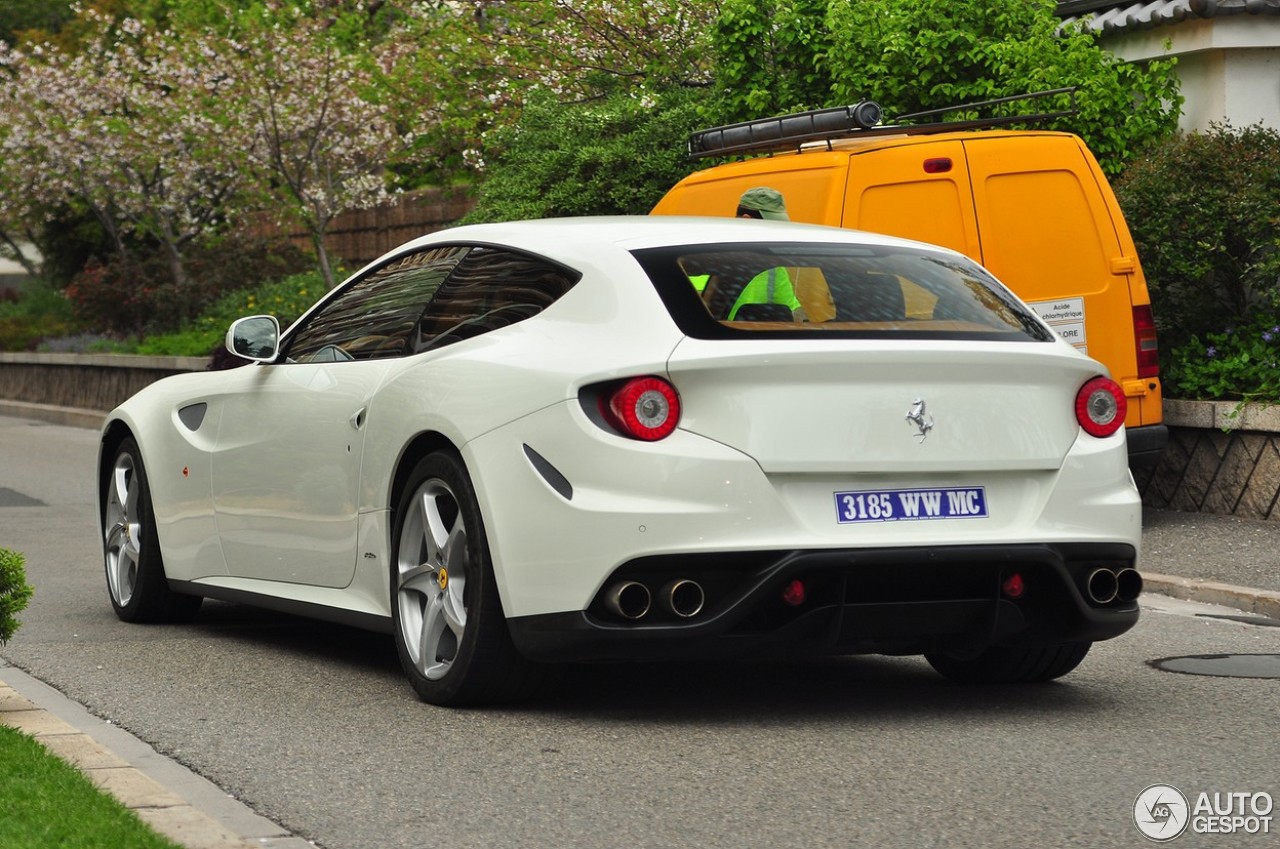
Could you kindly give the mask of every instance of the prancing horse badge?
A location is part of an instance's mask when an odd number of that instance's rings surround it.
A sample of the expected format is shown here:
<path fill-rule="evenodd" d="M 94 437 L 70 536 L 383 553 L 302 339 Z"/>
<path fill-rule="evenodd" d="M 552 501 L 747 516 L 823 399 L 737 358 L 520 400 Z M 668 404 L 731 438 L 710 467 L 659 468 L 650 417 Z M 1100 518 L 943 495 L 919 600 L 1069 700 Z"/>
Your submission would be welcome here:
<path fill-rule="evenodd" d="M 933 417 L 926 412 L 926 402 L 921 398 L 915 398 L 904 419 L 909 423 L 915 425 L 918 431 L 914 434 L 921 443 L 927 438 L 929 432 L 934 426 Z"/>

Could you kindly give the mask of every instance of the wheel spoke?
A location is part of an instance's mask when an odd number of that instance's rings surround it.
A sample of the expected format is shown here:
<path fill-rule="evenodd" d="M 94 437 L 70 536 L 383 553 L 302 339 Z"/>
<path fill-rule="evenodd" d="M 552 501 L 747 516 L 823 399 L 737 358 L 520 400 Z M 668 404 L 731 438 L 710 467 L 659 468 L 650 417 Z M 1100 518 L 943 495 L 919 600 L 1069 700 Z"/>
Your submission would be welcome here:
<path fill-rule="evenodd" d="M 438 571 L 429 561 L 407 567 L 401 566 L 400 577 L 400 590 L 428 594 L 434 586 L 438 589 Z"/>
<path fill-rule="evenodd" d="M 442 513 L 443 504 L 451 495 L 441 487 L 431 488 L 424 489 L 421 504 L 424 522 L 424 539 L 429 560 L 439 565 L 447 565 L 447 558 L 453 529 L 449 528 Z M 456 526 L 462 524 L 459 516 L 455 521 Z"/>
<path fill-rule="evenodd" d="M 446 594 L 442 592 L 428 600 L 424 613 L 419 645 L 419 668 L 428 679 L 438 679 L 447 672 L 453 658 L 453 649 L 456 648 L 455 632 L 450 630 L 448 618 L 444 611 Z"/>

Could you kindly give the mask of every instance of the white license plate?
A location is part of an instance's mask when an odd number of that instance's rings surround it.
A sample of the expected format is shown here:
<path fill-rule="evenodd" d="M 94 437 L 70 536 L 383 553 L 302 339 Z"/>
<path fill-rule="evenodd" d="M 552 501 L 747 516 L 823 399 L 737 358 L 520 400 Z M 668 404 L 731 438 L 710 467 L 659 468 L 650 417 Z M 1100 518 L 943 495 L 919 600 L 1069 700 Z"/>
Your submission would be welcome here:
<path fill-rule="evenodd" d="M 981 518 L 989 517 L 984 486 L 970 487 L 895 489 L 836 492 L 834 495 L 838 524 L 871 522 L 912 521 L 943 519 Z"/>

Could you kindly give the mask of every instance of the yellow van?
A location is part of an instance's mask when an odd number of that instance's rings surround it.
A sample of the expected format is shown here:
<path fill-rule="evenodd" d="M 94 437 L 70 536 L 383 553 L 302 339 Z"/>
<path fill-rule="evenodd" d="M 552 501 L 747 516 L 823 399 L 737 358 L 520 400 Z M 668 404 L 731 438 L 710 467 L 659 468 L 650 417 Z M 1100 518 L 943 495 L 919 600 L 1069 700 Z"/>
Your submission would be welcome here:
<path fill-rule="evenodd" d="M 791 220 L 885 233 L 950 247 L 983 264 L 1023 299 L 1067 341 L 1105 365 L 1128 396 L 1127 435 L 1131 467 L 1154 465 L 1166 443 L 1155 329 L 1148 290 L 1133 241 L 1115 197 L 1094 156 L 1077 136 L 1060 132 L 982 128 L 991 122 L 957 122 L 904 126 L 866 126 L 866 103 L 843 110 L 824 110 L 695 132 L 689 145 L 692 156 L 769 153 L 696 172 L 675 185 L 651 211 L 657 215 L 735 215 L 739 196 L 749 188 L 766 185 L 783 193 Z"/>

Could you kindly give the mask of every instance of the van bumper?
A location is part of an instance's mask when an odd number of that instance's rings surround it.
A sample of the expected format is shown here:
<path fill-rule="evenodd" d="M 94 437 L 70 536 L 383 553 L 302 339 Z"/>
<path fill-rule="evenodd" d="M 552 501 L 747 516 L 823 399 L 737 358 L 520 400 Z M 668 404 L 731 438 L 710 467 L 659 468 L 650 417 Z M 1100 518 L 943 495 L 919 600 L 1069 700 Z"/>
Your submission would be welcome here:
<path fill-rule="evenodd" d="M 1168 429 L 1164 424 L 1127 428 L 1126 433 L 1130 468 L 1149 468 L 1157 464 L 1168 442 Z"/>

